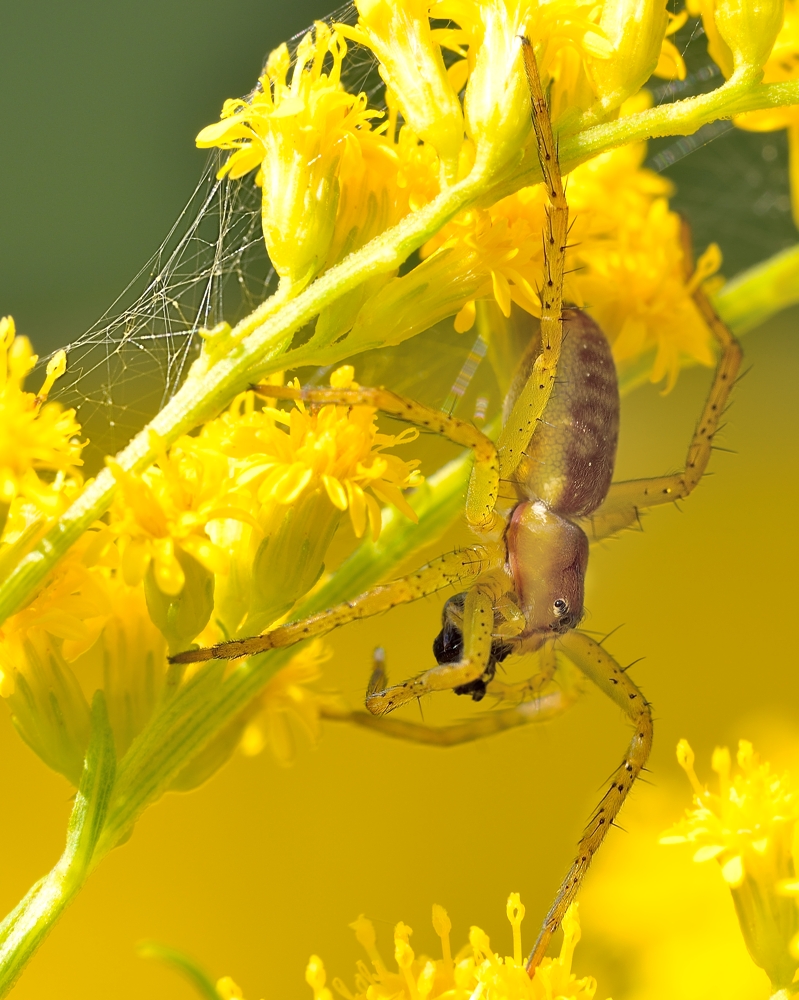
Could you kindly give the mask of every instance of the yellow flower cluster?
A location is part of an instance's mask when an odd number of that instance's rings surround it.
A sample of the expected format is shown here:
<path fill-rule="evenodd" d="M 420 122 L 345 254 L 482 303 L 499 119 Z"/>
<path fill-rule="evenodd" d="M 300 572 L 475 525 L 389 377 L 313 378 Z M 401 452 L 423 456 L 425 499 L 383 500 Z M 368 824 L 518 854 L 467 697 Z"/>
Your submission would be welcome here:
<path fill-rule="evenodd" d="M 53 384 L 66 369 L 66 354 L 61 350 L 48 362 L 45 379 L 38 393 L 26 392 L 23 384 L 38 360 L 27 338 L 17 337 L 13 318 L 0 318 L 0 535 L 7 546 L 27 532 L 32 524 L 60 513 L 68 497 L 73 496 L 82 481 L 80 474 L 82 444 L 79 440 L 80 428 L 75 419 L 75 412 L 46 401 Z"/>
<path fill-rule="evenodd" d="M 252 169 L 262 187 L 265 244 L 284 287 L 294 290 L 474 170 L 489 170 L 530 138 L 527 80 L 521 69 L 518 36 L 525 31 L 533 40 L 556 128 L 566 129 L 645 109 L 648 97 L 638 90 L 652 73 L 684 77 L 686 68 L 668 36 L 686 19 L 667 16 L 664 4 L 565 0 L 544 4 L 516 0 L 360 1 L 356 26 L 317 24 L 300 42 L 289 82 L 290 61 L 285 45 L 272 52 L 258 90 L 245 101 L 227 101 L 221 121 L 202 130 L 196 142 L 233 151 L 220 172 L 237 177 Z M 620 366 L 649 366 L 652 380 L 672 386 L 682 361 L 712 362 L 711 335 L 690 297 L 694 289 L 684 258 L 680 221 L 668 207 L 669 183 L 643 168 L 644 146 L 615 150 L 573 171 L 567 191 L 575 225 L 567 298 L 592 312 L 606 331 Z M 351 340 L 395 344 L 451 316 L 461 332 L 473 324 L 478 300 L 493 297 L 507 316 L 513 304 L 537 316 L 543 263 L 542 244 L 546 198 L 540 184 L 486 207 L 463 211 L 422 249 L 422 263 L 400 278 L 382 274 L 320 314 L 313 343 L 322 347 L 350 330 Z M 386 113 L 368 109 L 365 94 L 348 94 L 341 81 L 347 46 L 344 38 L 373 50 L 385 85 Z"/>
<path fill-rule="evenodd" d="M 767 763 L 761 763 L 749 742 L 740 740 L 737 756 L 738 771 L 734 775 L 728 748 L 716 748 L 711 766 L 718 776 L 719 793 L 711 792 L 699 782 L 694 770 L 694 754 L 686 740 L 680 740 L 677 751 L 678 761 L 686 772 L 694 789 L 694 806 L 687 811 L 685 818 L 660 837 L 661 844 L 689 844 L 695 849 L 694 860 L 700 862 L 716 859 L 720 864 L 723 877 L 732 892 L 743 935 L 752 958 L 769 976 L 775 988 L 784 988 L 792 982 L 799 964 L 799 911 L 790 896 L 797 891 L 796 875 L 798 859 L 795 854 L 799 815 L 799 794 L 788 777 L 774 774 Z"/>
<path fill-rule="evenodd" d="M 476 997 L 491 1000 L 593 1000 L 598 985 L 592 977 L 577 978 L 571 971 L 574 951 L 581 935 L 576 903 L 570 908 L 563 921 L 563 943 L 558 958 L 545 958 L 531 980 L 525 968 L 520 926 L 525 912 L 517 893 L 511 893 L 507 905 L 507 915 L 513 930 L 513 955 L 503 958 L 491 948 L 488 935 L 476 925 L 470 929 L 469 944 L 453 957 L 450 941 L 451 922 L 443 906 L 433 905 L 432 923 L 442 945 L 442 957 L 438 959 L 416 956 L 410 944 L 412 929 L 400 921 L 394 931 L 394 957 L 398 971 L 392 971 L 384 961 L 377 947 L 375 931 L 371 921 L 362 916 L 351 925 L 371 964 L 358 962 L 354 993 L 339 978 L 332 981 L 333 989 L 345 1000 L 437 1000 L 441 998 Z M 326 974 L 321 958 L 312 955 L 306 970 L 306 980 L 313 990 L 314 1000 L 331 1000 L 332 994 L 326 983 Z"/>
<path fill-rule="evenodd" d="M 415 517 L 401 491 L 420 482 L 416 461 L 404 462 L 387 449 L 416 439 L 415 430 L 392 437 L 378 432 L 373 407 L 334 405 L 310 408 L 298 402 L 288 411 L 273 405 L 257 406 L 254 392 L 246 392 L 195 436 L 183 436 L 144 473 L 131 473 L 108 461 L 120 487 L 110 512 L 72 548 L 31 603 L 5 623 L 0 634 L 0 696 L 6 697 L 21 735 L 46 762 L 77 784 L 88 739 L 91 692 L 104 687 L 119 755 L 123 754 L 159 703 L 182 678 L 167 663 L 167 653 L 186 647 L 200 635 L 203 642 L 260 631 L 287 613 L 318 581 L 332 537 L 347 512 L 355 535 L 380 534 L 380 499 Z M 284 762 L 291 756 L 287 715 L 298 717 L 313 738 L 317 730 L 320 701 L 305 686 L 317 677 L 324 654 L 313 644 L 276 677 L 240 722 L 238 736 L 251 723 L 244 749 L 254 750 L 254 713 L 260 710 L 277 757 Z M 30 421 L 38 448 L 31 450 L 29 477 L 39 469 L 79 461 L 80 447 L 71 440 L 80 431 L 72 416 L 18 389 L 5 395 Z M 13 354 L 8 383 L 13 388 L 31 364 L 29 352 Z M 332 374 L 332 386 L 354 387 L 352 367 L 345 366 Z M 229 755 L 237 741 L 228 739 L 219 751 Z M 52 371 L 43 392 L 63 367 Z M 41 428 L 35 423 L 36 413 L 45 416 Z"/>

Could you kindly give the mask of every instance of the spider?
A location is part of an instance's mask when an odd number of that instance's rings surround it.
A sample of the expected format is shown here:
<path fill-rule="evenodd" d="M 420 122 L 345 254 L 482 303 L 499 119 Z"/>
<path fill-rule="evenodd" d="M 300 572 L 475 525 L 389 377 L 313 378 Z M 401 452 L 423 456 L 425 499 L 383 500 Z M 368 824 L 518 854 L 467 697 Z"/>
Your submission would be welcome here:
<path fill-rule="evenodd" d="M 449 690 L 480 700 L 495 687 L 495 666 L 511 653 L 538 653 L 541 669 L 516 691 L 523 696 L 540 690 L 556 670 L 555 651 L 566 658 L 623 710 L 635 727 L 631 742 L 579 843 L 578 853 L 560 887 L 526 965 L 533 975 L 605 836 L 647 760 L 653 737 L 651 707 L 637 686 L 600 644 L 579 629 L 589 545 L 637 522 L 639 510 L 688 497 L 705 473 L 719 421 L 742 361 L 740 347 L 699 287 L 693 297 L 721 348 L 713 382 L 689 447 L 683 472 L 659 478 L 612 483 L 619 423 L 619 397 L 615 369 L 607 339 L 588 314 L 576 308 L 563 308 L 563 277 L 568 225 L 568 210 L 547 106 L 531 43 L 521 40 L 530 88 L 533 126 L 549 202 L 539 329 L 521 359 L 504 408 L 504 425 L 496 444 L 471 424 L 381 388 L 328 389 L 255 386 L 262 396 L 322 404 L 368 405 L 474 450 L 474 463 L 465 504 L 466 521 L 479 537 L 475 545 L 437 558 L 406 577 L 376 587 L 336 607 L 259 635 L 177 654 L 171 662 L 235 658 L 290 645 L 451 587 L 458 592 L 444 606 L 441 630 L 432 647 L 438 665 L 398 684 L 390 685 L 380 656 L 366 694 L 366 708 L 378 717 L 431 692 Z M 472 738 L 503 727 L 499 724 L 457 728 L 449 743 Z M 511 496 L 500 496 L 500 483 L 510 483 Z"/>

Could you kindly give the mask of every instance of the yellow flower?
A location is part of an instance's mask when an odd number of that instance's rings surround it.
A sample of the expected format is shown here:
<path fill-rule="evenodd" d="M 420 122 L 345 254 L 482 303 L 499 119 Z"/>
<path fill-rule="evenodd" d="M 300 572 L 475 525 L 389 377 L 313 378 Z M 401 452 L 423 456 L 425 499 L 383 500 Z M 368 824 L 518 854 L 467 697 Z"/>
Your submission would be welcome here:
<path fill-rule="evenodd" d="M 490 1000 L 593 1000 L 598 985 L 592 977 L 576 978 L 571 970 L 574 950 L 581 936 L 576 904 L 570 907 L 563 922 L 564 940 L 558 958 L 545 958 L 532 980 L 526 972 L 522 950 L 520 927 L 525 912 L 517 893 L 508 898 L 507 915 L 513 930 L 513 955 L 503 958 L 492 950 L 488 936 L 478 927 L 471 927 L 468 944 L 453 959 L 449 938 L 451 923 L 443 906 L 433 906 L 432 923 L 442 943 L 442 959 L 416 956 L 409 942 L 413 930 L 403 923 L 396 924 L 394 936 L 394 956 L 399 971 L 391 972 L 377 948 L 375 931 L 371 922 L 361 915 L 351 926 L 370 960 L 372 968 L 359 961 L 353 992 L 339 978 L 333 981 L 334 990 L 346 1000 L 433 1000 L 439 997 L 477 997 Z M 314 1000 L 330 1000 L 322 959 L 312 955 L 306 971 L 306 980 L 313 990 Z"/>
<path fill-rule="evenodd" d="M 302 288 L 325 265 L 333 238 L 339 194 L 338 174 L 343 158 L 359 157 L 360 131 L 368 132 L 371 119 L 381 114 L 367 109 L 365 96 L 346 93 L 340 82 L 341 66 L 348 47 L 339 33 L 318 21 L 298 45 L 295 64 L 289 80 L 291 59 L 285 43 L 271 53 L 257 89 L 247 100 L 230 100 L 225 103 L 220 121 L 203 129 L 195 139 L 199 147 L 217 146 L 234 151 L 219 173 L 235 179 L 257 168 L 257 181 L 263 188 L 262 223 L 267 250 L 277 274 L 295 290 Z M 329 73 L 323 71 L 327 54 L 333 58 Z"/>
<path fill-rule="evenodd" d="M 257 409 L 253 392 L 241 394 L 221 417 L 207 423 L 197 437 L 181 439 L 159 466 L 141 478 L 123 476 L 123 508 L 129 512 L 115 532 L 129 534 L 123 549 L 123 564 L 131 544 L 150 545 L 153 559 L 165 552 L 172 568 L 183 551 L 214 576 L 213 609 L 205 604 L 207 615 L 187 641 L 194 639 L 211 619 L 201 639 L 205 643 L 261 631 L 286 614 L 317 581 L 323 570 L 326 552 L 343 516 L 347 512 L 355 535 L 361 537 L 369 524 L 374 539 L 380 534 L 381 516 L 378 500 L 392 504 L 414 520 L 416 516 L 400 491 L 421 483 L 416 461 L 406 462 L 387 452 L 390 447 L 415 440 L 417 433 L 413 428 L 394 436 L 379 433 L 373 407 L 333 405 L 309 408 L 299 401 L 288 411 L 269 405 Z M 332 387 L 355 388 L 351 366 L 343 366 L 331 375 Z"/>
<path fill-rule="evenodd" d="M 381 520 L 378 499 L 393 505 L 414 521 L 417 517 L 400 491 L 419 485 L 418 461 L 406 462 L 388 453 L 387 449 L 414 441 L 419 435 L 413 428 L 396 435 L 384 435 L 377 430 L 374 407 L 330 404 L 308 408 L 299 400 L 288 413 L 270 406 L 258 411 L 240 400 L 240 411 L 205 428 L 201 441 L 218 440 L 222 449 L 234 459 L 236 485 L 250 489 L 261 504 L 272 502 L 285 506 L 294 504 L 309 493 L 322 493 L 336 510 L 348 511 L 355 536 L 362 537 L 368 521 L 374 540 L 379 536 Z M 352 366 L 346 365 L 333 372 L 329 381 L 333 388 L 357 389 Z"/>
<path fill-rule="evenodd" d="M 612 344 L 615 361 L 621 370 L 652 354 L 651 382 L 666 380 L 666 392 L 674 386 L 681 365 L 688 359 L 706 365 L 713 364 L 712 335 L 692 298 L 693 289 L 717 270 L 722 261 L 717 246 L 711 246 L 691 277 L 687 276 L 680 217 L 669 209 L 664 182 L 649 171 L 639 169 L 644 155 L 643 147 L 630 146 L 604 154 L 575 171 L 569 194 L 578 220 L 573 238 L 581 243 L 574 257 L 583 268 L 573 279 L 581 298 Z M 603 198 L 614 199 L 611 218 L 603 206 Z M 625 193 L 620 189 L 622 179 L 631 185 Z M 585 213 L 585 224 L 580 226 L 581 207 Z"/>
<path fill-rule="evenodd" d="M 320 733 L 320 711 L 323 704 L 339 700 L 333 695 L 320 694 L 307 687 L 321 677 L 321 665 L 332 657 L 332 651 L 319 640 L 314 640 L 293 657 L 268 683 L 257 699 L 258 714 L 249 724 L 243 734 L 239 749 L 247 756 L 256 756 L 268 745 L 279 763 L 287 765 L 294 761 L 295 749 L 291 720 L 297 723 L 313 745 L 317 743 Z"/>
<path fill-rule="evenodd" d="M 90 698 L 95 688 L 103 686 L 118 756 L 122 756 L 150 717 L 163 691 L 167 668 L 165 642 L 149 617 L 142 589 L 127 586 L 114 566 L 118 561 L 110 530 L 103 528 L 86 533 L 58 565 L 47 585 L 25 609 L 6 620 L 0 633 L 0 694 L 8 703 L 15 725 L 24 739 L 48 765 L 78 785 L 89 735 Z"/>
<path fill-rule="evenodd" d="M 19 496 L 28 501 L 42 514 L 49 517 L 57 512 L 60 496 L 70 481 L 79 481 L 78 467 L 82 465 L 81 452 L 84 445 L 79 442 L 80 426 L 75 419 L 75 410 L 63 410 L 58 403 L 44 403 L 55 380 L 64 373 L 66 366 L 66 352 L 60 350 L 48 363 L 44 383 L 38 393 L 25 392 L 22 385 L 38 360 L 27 338 L 17 337 L 13 318 L 5 317 L 0 320 L 0 534 L 5 524 L 12 502 Z"/>
<path fill-rule="evenodd" d="M 440 47 L 437 43 L 429 21 L 430 0 L 356 0 L 359 17 L 357 27 L 337 25 L 337 29 L 348 37 L 371 49 L 379 60 L 381 77 L 403 117 L 415 134 L 437 151 L 441 161 L 443 180 L 454 180 L 458 171 L 459 156 L 464 136 L 463 117 L 458 95 L 446 70 Z"/>
<path fill-rule="evenodd" d="M 174 596 L 182 591 L 187 578 L 182 555 L 190 557 L 210 573 L 226 572 L 227 554 L 209 539 L 205 529 L 209 521 L 218 518 L 247 517 L 246 500 L 234 493 L 229 476 L 229 464 L 226 456 L 209 448 L 203 448 L 196 438 L 184 437 L 175 444 L 168 454 L 163 450 L 157 462 L 141 476 L 125 471 L 111 458 L 108 464 L 120 487 L 112 515 L 113 531 L 119 540 L 122 573 L 130 586 L 138 585 L 151 567 L 155 583 L 163 594 Z"/>
<path fill-rule="evenodd" d="M 782 891 L 785 882 L 796 877 L 792 851 L 799 812 L 799 795 L 787 776 L 775 775 L 768 764 L 761 764 L 750 743 L 741 739 L 737 756 L 739 772 L 732 775 L 730 754 L 727 748 L 716 748 L 711 765 L 718 776 L 719 792 L 714 794 L 701 785 L 694 771 L 694 754 L 686 740 L 681 740 L 677 749 L 678 761 L 686 772 L 694 789 L 694 807 L 688 810 L 684 819 L 660 837 L 661 844 L 689 843 L 695 848 L 694 860 L 700 862 L 717 859 L 724 879 L 731 890 L 746 944 L 753 959 L 769 976 L 775 989 L 791 984 L 797 968 L 797 958 L 791 955 L 789 947 L 799 928 L 799 914 L 793 902 Z"/>
<path fill-rule="evenodd" d="M 596 58 L 589 61 L 587 69 L 598 96 L 597 111 L 602 118 L 619 108 L 625 100 L 640 89 L 659 66 L 663 65 L 663 49 L 668 46 L 667 53 L 674 47 L 664 39 L 669 25 L 665 2 L 641 4 L 640 0 L 604 0 L 598 26 L 612 48 L 606 58 Z M 680 72 L 681 58 L 675 65 L 676 75 Z"/>
<path fill-rule="evenodd" d="M 461 29 L 445 37 L 448 46 L 466 57 L 452 68 L 463 67 L 458 76 L 469 81 L 465 98 L 467 133 L 477 142 L 496 142 L 489 129 L 497 129 L 498 116 L 511 114 L 528 105 L 522 74 L 510 77 L 518 47 L 512 40 L 525 32 L 535 45 L 544 90 L 548 92 L 551 112 L 556 129 L 589 109 L 595 119 L 607 118 L 655 72 L 663 76 L 684 76 L 685 68 L 679 53 L 665 37 L 679 27 L 681 20 L 669 25 L 663 0 L 605 0 L 599 4 L 588 0 L 557 0 L 544 4 L 507 0 L 479 3 L 474 0 L 439 0 L 430 11 L 437 17 L 452 19 Z M 521 118 L 508 131 L 522 127 Z"/>

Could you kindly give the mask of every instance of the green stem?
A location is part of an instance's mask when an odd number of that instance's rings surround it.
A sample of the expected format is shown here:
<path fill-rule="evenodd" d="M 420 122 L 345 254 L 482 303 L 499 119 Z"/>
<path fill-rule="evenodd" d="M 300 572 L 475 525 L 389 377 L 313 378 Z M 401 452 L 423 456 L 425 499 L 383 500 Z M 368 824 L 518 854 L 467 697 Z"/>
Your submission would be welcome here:
<path fill-rule="evenodd" d="M 108 804 L 114 784 L 116 763 L 113 737 L 108 720 L 103 693 L 97 691 L 92 708 L 92 729 L 82 777 L 69 823 L 64 853 L 52 871 L 38 882 L 0 925 L 0 997 L 6 996 L 30 959 L 41 944 L 58 918 L 82 886 L 91 869 L 91 862 L 105 820 Z"/>
<path fill-rule="evenodd" d="M 799 243 L 748 269 L 726 283 L 714 298 L 714 302 L 722 318 L 740 335 L 758 326 L 774 314 L 799 302 Z"/>

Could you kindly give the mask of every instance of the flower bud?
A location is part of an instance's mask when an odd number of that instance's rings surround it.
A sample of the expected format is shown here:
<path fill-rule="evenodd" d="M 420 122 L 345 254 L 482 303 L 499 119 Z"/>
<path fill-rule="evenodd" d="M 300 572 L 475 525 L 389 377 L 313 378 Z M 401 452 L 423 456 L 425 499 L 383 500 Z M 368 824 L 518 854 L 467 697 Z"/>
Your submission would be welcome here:
<path fill-rule="evenodd" d="M 769 56 L 783 23 L 784 0 L 720 0 L 716 12 L 716 21 L 720 35 L 732 52 L 734 71 L 747 70 L 758 71 L 758 79 Z"/>
<path fill-rule="evenodd" d="M 518 3 L 510 3 L 503 0 L 488 0 L 478 8 L 483 32 L 474 67 L 470 75 L 464 102 L 467 133 L 476 145 L 475 169 L 490 172 L 520 153 L 531 131 L 529 88 L 523 65 L 520 36 L 524 34 L 525 26 Z"/>
<path fill-rule="evenodd" d="M 251 603 L 249 613 L 239 633 L 246 636 L 263 631 L 289 611 L 294 604 L 312 588 L 323 572 L 325 555 L 342 517 L 342 511 L 332 504 L 324 490 L 315 490 L 300 497 L 292 503 L 275 505 L 270 513 L 263 538 L 256 551 L 252 565 Z"/>
<path fill-rule="evenodd" d="M 59 640 L 42 628 L 30 628 L 10 642 L 3 643 L 0 653 L 3 673 L 14 678 L 12 691 L 6 699 L 11 710 L 13 723 L 22 738 L 49 767 L 66 777 L 76 788 L 79 784 L 90 733 L 90 707 L 70 666 L 61 653 Z"/>
<path fill-rule="evenodd" d="M 157 581 L 155 560 L 151 561 L 144 579 L 144 589 L 150 618 L 168 642 L 169 654 L 185 649 L 205 627 L 209 620 L 214 607 L 214 575 L 191 555 L 175 546 L 174 556 L 182 572 L 183 585 L 177 593 L 165 593 Z"/>
<path fill-rule="evenodd" d="M 784 0 L 694 0 L 688 5 L 691 13 L 701 13 L 705 30 L 708 37 L 708 51 L 727 78 L 742 72 L 758 80 L 782 26 L 784 13 Z"/>
<path fill-rule="evenodd" d="M 463 118 L 459 101 L 444 64 L 440 48 L 433 35 L 428 15 L 430 0 L 356 0 L 359 16 L 357 28 L 336 25 L 340 32 L 371 49 L 379 60 L 381 76 L 392 95 L 403 117 L 415 134 L 438 152 L 444 177 L 450 181 L 455 179 L 463 137 Z"/>
<path fill-rule="evenodd" d="M 297 291 L 310 281 L 325 264 L 333 237 L 339 196 L 338 171 L 349 144 L 358 145 L 358 134 L 379 112 L 366 110 L 366 96 L 348 94 L 340 84 L 341 64 L 348 48 L 340 34 L 319 21 L 299 42 L 294 67 L 285 43 L 271 53 L 259 89 L 246 101 L 226 101 L 220 121 L 203 129 L 195 139 L 199 147 L 218 147 L 234 151 L 219 173 L 235 179 L 258 167 L 257 181 L 263 189 L 262 224 L 266 246 L 272 263 L 281 280 Z M 323 71 L 328 53 L 333 57 L 330 73 Z"/>
<path fill-rule="evenodd" d="M 605 0 L 598 24 L 609 44 L 608 58 L 593 58 L 588 61 L 588 71 L 595 85 L 601 109 L 605 114 L 617 108 L 632 94 L 636 93 L 650 77 L 658 65 L 668 22 L 665 0 Z"/>

